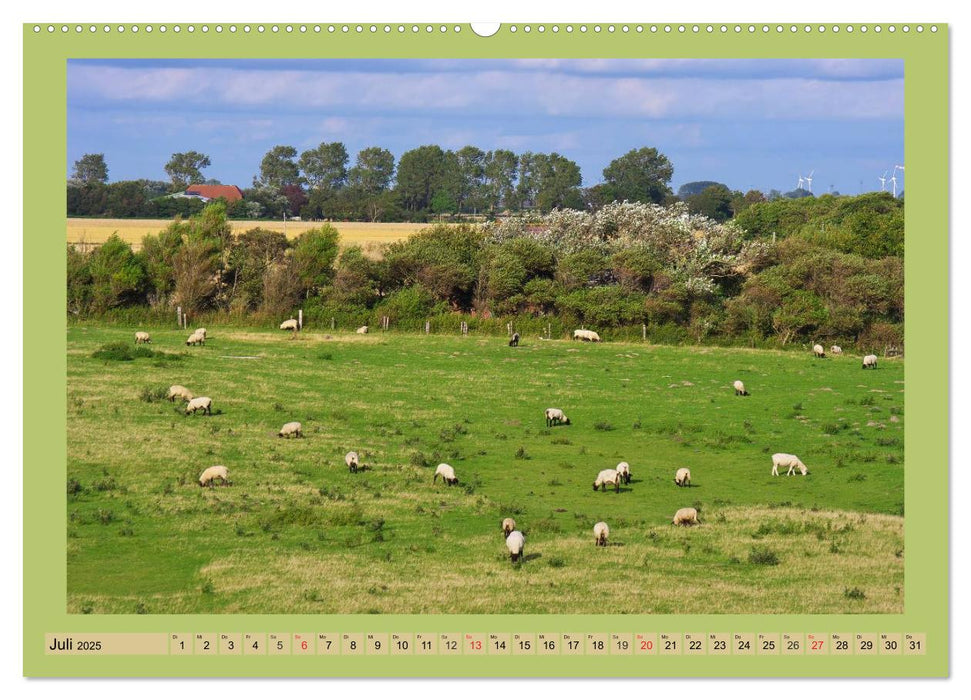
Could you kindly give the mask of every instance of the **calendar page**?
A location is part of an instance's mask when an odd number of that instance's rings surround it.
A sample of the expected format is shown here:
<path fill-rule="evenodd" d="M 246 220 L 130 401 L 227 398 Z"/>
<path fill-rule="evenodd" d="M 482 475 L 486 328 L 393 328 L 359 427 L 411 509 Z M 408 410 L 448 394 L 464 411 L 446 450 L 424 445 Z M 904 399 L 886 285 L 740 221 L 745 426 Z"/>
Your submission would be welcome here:
<path fill-rule="evenodd" d="M 947 676 L 948 672 L 948 27 L 931 23 L 883 24 L 257 24 L 24 24 L 24 674 L 28 676 L 331 676 L 356 677 Z"/>

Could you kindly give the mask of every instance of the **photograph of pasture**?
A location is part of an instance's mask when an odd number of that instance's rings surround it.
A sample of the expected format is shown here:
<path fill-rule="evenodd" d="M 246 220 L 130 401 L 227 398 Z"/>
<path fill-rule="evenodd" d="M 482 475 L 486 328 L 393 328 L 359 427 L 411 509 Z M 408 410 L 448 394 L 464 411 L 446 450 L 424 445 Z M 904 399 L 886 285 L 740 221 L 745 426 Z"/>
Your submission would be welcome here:
<path fill-rule="evenodd" d="M 903 62 L 893 60 L 74 60 L 68 62 L 66 612 L 77 614 L 452 614 L 579 613 L 902 614 L 904 607 L 904 243 Z"/>

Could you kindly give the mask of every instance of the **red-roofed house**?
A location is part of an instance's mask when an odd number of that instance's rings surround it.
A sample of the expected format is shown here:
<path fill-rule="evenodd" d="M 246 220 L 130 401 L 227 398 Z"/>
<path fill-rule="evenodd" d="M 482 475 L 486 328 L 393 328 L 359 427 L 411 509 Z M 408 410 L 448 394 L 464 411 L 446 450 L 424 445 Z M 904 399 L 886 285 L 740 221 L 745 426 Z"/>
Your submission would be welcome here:
<path fill-rule="evenodd" d="M 208 201 L 212 199 L 223 198 L 229 202 L 239 201 L 243 199 L 242 191 L 236 186 L 228 185 L 209 185 L 200 184 L 196 185 L 190 185 L 185 191 L 185 196 L 192 197 L 198 197 Z"/>

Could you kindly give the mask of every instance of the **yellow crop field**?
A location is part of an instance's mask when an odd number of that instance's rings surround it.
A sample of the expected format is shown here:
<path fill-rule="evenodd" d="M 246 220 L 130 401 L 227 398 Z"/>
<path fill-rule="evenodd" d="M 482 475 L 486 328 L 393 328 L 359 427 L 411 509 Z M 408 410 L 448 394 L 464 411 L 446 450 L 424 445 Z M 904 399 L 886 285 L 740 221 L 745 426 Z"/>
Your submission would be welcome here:
<path fill-rule="evenodd" d="M 140 248 L 142 239 L 146 234 L 154 234 L 166 228 L 172 222 L 168 220 L 126 219 L 100 219 L 68 218 L 67 223 L 67 243 L 100 245 L 114 233 L 133 246 L 136 250 Z M 331 222 L 340 234 L 342 245 L 360 245 L 366 248 L 378 244 L 403 239 L 428 226 L 428 224 L 400 223 Z M 294 221 L 281 222 L 255 221 L 230 221 L 235 235 L 257 227 L 286 233 L 289 238 L 295 238 L 308 229 L 321 226 L 321 222 Z"/>

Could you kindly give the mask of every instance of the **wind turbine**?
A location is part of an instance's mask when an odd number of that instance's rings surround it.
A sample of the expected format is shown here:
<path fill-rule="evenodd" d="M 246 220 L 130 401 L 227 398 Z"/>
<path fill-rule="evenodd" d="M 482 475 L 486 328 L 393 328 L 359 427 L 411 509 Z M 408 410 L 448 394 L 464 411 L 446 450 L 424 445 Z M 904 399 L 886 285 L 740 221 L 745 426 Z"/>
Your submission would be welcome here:
<path fill-rule="evenodd" d="M 883 176 L 878 178 L 881 183 L 881 191 L 885 191 L 885 186 L 887 178 L 887 171 L 883 172 Z"/>
<path fill-rule="evenodd" d="M 799 176 L 798 184 L 796 190 L 800 190 L 804 189 L 804 178 L 801 176 Z"/>
<path fill-rule="evenodd" d="M 895 165 L 891 179 L 893 186 L 893 196 L 895 199 L 897 195 L 896 188 L 896 174 L 897 168 L 904 172 L 904 166 L 899 165 Z"/>
<path fill-rule="evenodd" d="M 814 174 L 814 170 L 812 170 L 809 175 L 805 179 L 808 185 L 808 191 L 811 195 L 812 191 L 812 175 Z"/>

